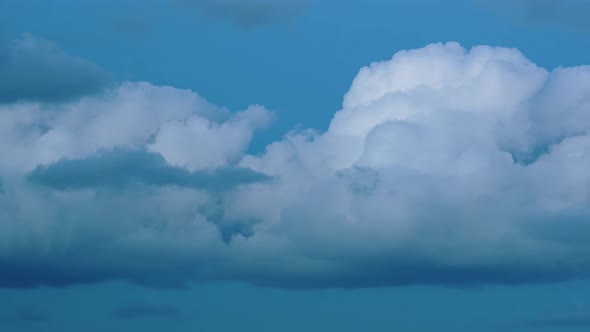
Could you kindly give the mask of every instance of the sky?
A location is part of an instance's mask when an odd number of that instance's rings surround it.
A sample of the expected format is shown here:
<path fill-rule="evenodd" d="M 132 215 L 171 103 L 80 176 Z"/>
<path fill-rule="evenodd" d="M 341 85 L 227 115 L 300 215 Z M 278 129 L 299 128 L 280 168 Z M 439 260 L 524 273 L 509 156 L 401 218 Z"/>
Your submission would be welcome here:
<path fill-rule="evenodd" d="M 590 245 L 590 55 L 590 0 L 455 0 L 345 1 L 321 0 L 0 0 L 0 330 L 5 331 L 302 331 L 583 331 L 590 328 Z"/>

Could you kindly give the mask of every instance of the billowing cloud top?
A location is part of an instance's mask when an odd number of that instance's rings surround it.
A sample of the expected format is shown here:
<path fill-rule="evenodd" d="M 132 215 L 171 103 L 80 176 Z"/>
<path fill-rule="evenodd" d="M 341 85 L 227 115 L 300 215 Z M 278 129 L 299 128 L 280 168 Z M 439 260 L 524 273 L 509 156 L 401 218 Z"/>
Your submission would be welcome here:
<path fill-rule="evenodd" d="M 255 130 L 271 124 L 272 115 L 259 105 L 234 114 L 211 104 L 193 92 L 143 83 L 125 83 L 103 94 L 61 104 L 23 103 L 0 106 L 0 175 L 3 182 L 0 200 L 0 286 L 66 285 L 73 283 L 121 279 L 157 286 L 179 286 L 193 280 L 235 280 L 276 287 L 364 287 L 431 283 L 453 285 L 546 282 L 590 276 L 590 79 L 590 67 L 560 68 L 550 72 L 529 61 L 518 50 L 481 46 L 468 50 L 453 42 L 398 53 L 392 59 L 362 68 L 326 132 L 301 131 L 288 133 L 282 140 L 270 144 L 262 155 L 247 155 L 247 146 Z M 207 176 L 224 183 L 222 188 L 212 188 Z"/>

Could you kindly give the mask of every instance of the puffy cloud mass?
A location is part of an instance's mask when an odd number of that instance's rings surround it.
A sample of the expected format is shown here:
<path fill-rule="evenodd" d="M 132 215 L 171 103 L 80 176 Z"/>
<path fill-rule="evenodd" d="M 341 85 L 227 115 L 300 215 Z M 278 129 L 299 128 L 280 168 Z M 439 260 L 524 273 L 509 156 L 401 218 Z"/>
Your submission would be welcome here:
<path fill-rule="evenodd" d="M 559 68 L 550 72 L 535 65 L 515 49 L 480 46 L 467 50 L 453 42 L 397 53 L 393 58 L 361 69 L 325 133 L 308 130 L 290 132 L 259 155 L 248 155 L 248 144 L 255 131 L 270 124 L 273 115 L 258 105 L 235 114 L 208 102 L 193 92 L 143 83 L 127 83 L 95 96 L 58 104 L 23 103 L 0 106 L 0 173 L 3 186 L 0 195 L 0 285 L 6 287 L 54 286 L 117 279 L 170 288 L 201 280 L 231 280 L 276 287 L 369 287 L 414 284 L 472 285 L 550 282 L 590 276 L 590 78 L 590 67 Z"/>

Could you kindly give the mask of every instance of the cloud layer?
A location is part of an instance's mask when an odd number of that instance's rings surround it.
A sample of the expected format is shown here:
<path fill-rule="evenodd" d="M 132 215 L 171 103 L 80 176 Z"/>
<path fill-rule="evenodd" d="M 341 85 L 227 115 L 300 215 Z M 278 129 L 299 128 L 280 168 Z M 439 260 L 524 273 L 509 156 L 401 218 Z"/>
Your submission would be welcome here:
<path fill-rule="evenodd" d="M 237 280 L 259 285 L 292 288 L 331 287 L 369 287 L 414 284 L 472 285 L 547 282 L 590 277 L 590 120 L 590 67 L 560 68 L 550 72 L 535 65 L 516 50 L 481 46 L 468 50 L 453 42 L 397 53 L 393 58 L 361 69 L 326 132 L 292 131 L 257 155 L 248 155 L 248 144 L 255 131 L 272 123 L 272 113 L 257 105 L 235 114 L 211 104 L 193 92 L 143 83 L 126 83 L 94 96 L 60 104 L 23 103 L 0 106 L 0 164 L 0 287 L 58 286 L 103 280 L 122 279 L 154 286 L 174 287 L 201 280 Z"/>

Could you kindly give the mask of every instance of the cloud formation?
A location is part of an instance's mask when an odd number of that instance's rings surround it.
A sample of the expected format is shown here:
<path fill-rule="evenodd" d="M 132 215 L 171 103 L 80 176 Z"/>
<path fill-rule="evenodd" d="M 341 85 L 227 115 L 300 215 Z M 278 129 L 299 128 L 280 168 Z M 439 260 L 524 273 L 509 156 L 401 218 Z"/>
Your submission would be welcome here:
<path fill-rule="evenodd" d="M 245 27 L 250 27 L 286 19 L 294 15 L 298 14 L 302 7 L 306 4 L 308 0 L 177 0 L 182 4 L 194 6 L 201 10 L 207 14 L 228 20 Z"/>
<path fill-rule="evenodd" d="M 96 65 L 84 59 L 68 54 L 51 42 L 28 35 L 22 37 L 12 42 L 0 44 L 0 78 L 0 103 L 8 103 L 22 101 L 54 102 L 77 98 L 86 95 L 95 93 L 104 88 L 109 81 L 108 74 Z"/>
<path fill-rule="evenodd" d="M 455 42 L 396 53 L 393 58 L 361 69 L 326 132 L 294 131 L 268 146 L 261 155 L 248 155 L 248 145 L 255 131 L 271 123 L 272 114 L 258 105 L 236 113 L 211 104 L 192 91 L 129 82 L 102 94 L 62 104 L 25 103 L 0 106 L 0 154 L 0 177 L 4 189 L 0 194 L 0 287 L 58 286 L 107 280 L 126 280 L 153 286 L 178 287 L 192 281 L 221 280 L 243 281 L 258 285 L 290 288 L 369 287 L 421 284 L 467 285 L 551 282 L 590 277 L 590 115 L 590 66 L 560 68 L 550 72 L 538 67 L 515 49 L 478 46 L 468 51 Z M 233 184 L 220 191 L 208 185 L 220 182 L 221 172 L 240 169 L 255 177 L 245 182 L 241 176 L 227 180 Z M 195 186 L 194 175 L 210 175 L 212 180 Z M 272 180 L 259 182 L 259 173 Z"/>

